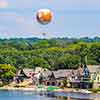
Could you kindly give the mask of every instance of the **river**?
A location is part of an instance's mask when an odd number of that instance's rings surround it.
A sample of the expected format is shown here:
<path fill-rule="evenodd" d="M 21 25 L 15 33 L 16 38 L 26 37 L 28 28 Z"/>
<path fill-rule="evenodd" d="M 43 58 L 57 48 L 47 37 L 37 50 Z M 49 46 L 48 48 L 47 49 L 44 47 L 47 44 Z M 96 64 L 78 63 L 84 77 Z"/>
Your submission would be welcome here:
<path fill-rule="evenodd" d="M 97 95 L 82 94 L 76 93 L 77 94 L 71 93 L 51 93 L 53 94 L 49 93 L 51 94 L 47 93 L 46 94 L 42 93 L 30 92 L 26 91 L 28 92 L 24 91 L 0 91 L 0 100 L 100 100 L 100 95 L 99 94 Z"/>

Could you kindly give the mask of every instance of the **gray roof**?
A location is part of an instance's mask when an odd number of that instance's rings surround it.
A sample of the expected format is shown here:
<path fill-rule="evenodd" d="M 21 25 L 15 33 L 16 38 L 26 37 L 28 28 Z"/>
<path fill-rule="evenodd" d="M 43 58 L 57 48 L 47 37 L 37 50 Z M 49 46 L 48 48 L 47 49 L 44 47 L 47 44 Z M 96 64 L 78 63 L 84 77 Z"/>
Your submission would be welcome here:
<path fill-rule="evenodd" d="M 44 77 L 48 77 L 51 76 L 52 72 L 52 71 L 47 70 L 49 71 L 44 71 L 43 73 Z"/>
<path fill-rule="evenodd" d="M 98 69 L 100 66 L 98 65 L 87 65 L 88 69 L 89 69 L 90 73 L 95 73 Z"/>
<path fill-rule="evenodd" d="M 30 76 L 30 72 L 31 74 L 35 72 L 33 71 L 35 70 L 26 68 L 24 69 L 23 70 L 24 74 L 28 77 Z M 21 70 L 18 70 L 17 72 L 17 76 L 20 76 Z"/>
<path fill-rule="evenodd" d="M 75 75 L 76 74 L 76 70 L 59 70 L 57 71 L 44 71 L 43 75 L 46 77 L 47 77 L 51 76 L 52 72 L 53 72 L 53 73 L 56 79 L 57 78 L 62 78 L 67 77 L 72 75 L 72 73 L 73 71 Z"/>
<path fill-rule="evenodd" d="M 53 71 L 55 78 L 61 78 L 69 76 L 71 74 L 72 70 L 59 70 L 57 71 Z"/>
<path fill-rule="evenodd" d="M 35 70 L 26 68 L 24 69 L 23 70 L 25 74 L 25 75 L 29 76 L 31 72 L 32 75 L 34 72 L 34 71 Z"/>

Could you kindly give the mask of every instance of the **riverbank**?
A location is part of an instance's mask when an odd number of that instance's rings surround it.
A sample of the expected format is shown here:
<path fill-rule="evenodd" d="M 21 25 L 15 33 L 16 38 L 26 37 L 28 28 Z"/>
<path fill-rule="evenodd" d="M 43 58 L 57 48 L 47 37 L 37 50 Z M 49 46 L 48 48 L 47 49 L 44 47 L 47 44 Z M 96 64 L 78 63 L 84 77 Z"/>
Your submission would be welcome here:
<path fill-rule="evenodd" d="M 29 96 L 33 96 L 36 95 L 34 96 L 38 95 L 36 96 L 40 95 L 41 96 L 46 95 L 46 98 L 48 96 L 52 97 L 50 96 L 55 97 L 59 98 L 56 100 L 61 100 L 59 99 L 63 100 L 64 99 L 60 99 L 64 97 L 65 98 L 66 97 L 67 98 L 68 97 L 73 98 L 77 98 L 74 100 L 78 99 L 77 100 L 85 99 L 86 100 L 94 99 L 92 100 L 100 100 L 100 93 L 86 93 L 86 90 L 85 93 L 83 89 L 83 92 L 81 88 L 79 91 L 77 91 L 74 89 L 70 88 L 66 88 L 53 91 L 46 91 L 48 90 L 44 91 L 42 89 L 42 91 L 38 89 L 37 91 L 37 88 L 31 87 L 33 88 L 24 88 L 20 87 L 20 88 L 11 87 L 7 88 L 3 87 L 1 88 L 0 89 L 0 93 L 4 92 L 5 93 L 6 91 L 6 94 L 9 94 L 9 92 L 13 94 L 11 95 L 14 96 L 17 92 L 17 97 L 18 95 L 18 94 L 22 93 L 21 97 L 23 94 L 31 95 Z M 29 100 L 29 98 L 27 99 Z"/>
<path fill-rule="evenodd" d="M 56 92 L 60 93 L 61 92 L 66 93 L 70 92 L 75 93 L 81 93 L 85 94 L 83 93 L 88 94 L 92 94 L 93 93 L 100 94 L 100 91 L 98 92 L 91 91 L 86 89 L 77 89 L 71 88 L 67 88 L 61 89 L 63 88 L 56 87 L 50 86 L 52 87 L 48 86 L 45 86 L 41 87 L 43 86 L 39 86 L 25 87 L 13 87 L 3 86 L 5 87 L 0 87 L 0 90 L 4 90 L 13 91 L 29 91 L 38 92 L 36 91 L 40 92 L 38 91 L 42 92 L 40 91 L 45 92 Z"/>
<path fill-rule="evenodd" d="M 44 87 L 39 86 L 27 87 L 15 87 L 3 86 L 5 87 L 0 87 L 0 90 L 14 90 L 27 91 L 40 91 L 38 90 L 42 91 L 40 90 L 44 91 L 57 92 L 76 92 L 76 89 L 68 88 L 64 88 L 64 89 L 53 86 L 42 86 Z"/>
<path fill-rule="evenodd" d="M 37 86 L 25 87 L 16 87 L 6 86 L 0 87 L 0 90 L 6 90 L 11 91 L 9 90 L 13 91 L 17 91 L 15 90 L 22 91 L 34 91 L 32 92 L 39 91 L 47 91 L 48 87 L 47 86 L 43 86 L 39 85 L 41 86 Z"/>
<path fill-rule="evenodd" d="M 27 91 L 35 91 L 36 89 L 32 87 L 33 88 L 29 88 L 19 87 L 20 88 L 12 87 L 1 87 L 0 90 L 14 90 Z"/>
<path fill-rule="evenodd" d="M 67 92 L 80 93 L 92 94 L 92 93 L 96 94 L 94 93 L 99 94 L 100 94 L 100 88 L 96 89 L 81 89 L 69 88 L 65 88 L 61 90 L 56 90 L 56 92 L 66 92 L 67 94 Z"/>

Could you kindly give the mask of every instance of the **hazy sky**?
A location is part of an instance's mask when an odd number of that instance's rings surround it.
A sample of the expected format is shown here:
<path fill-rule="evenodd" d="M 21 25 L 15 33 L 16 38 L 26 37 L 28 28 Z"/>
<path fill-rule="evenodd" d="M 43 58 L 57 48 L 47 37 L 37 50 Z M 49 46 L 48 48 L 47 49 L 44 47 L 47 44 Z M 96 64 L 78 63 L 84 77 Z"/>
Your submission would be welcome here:
<path fill-rule="evenodd" d="M 100 0 L 0 0 L 0 38 L 6 38 L 25 37 L 50 37 L 48 38 L 55 37 L 87 37 L 85 36 L 91 37 L 100 36 Z M 42 8 L 50 9 L 54 14 L 53 20 L 50 24 L 46 25 L 42 25 L 37 22 L 35 18 L 36 13 L 39 9 L 43 9 Z M 47 33 L 46 36 L 42 36 L 42 33 Z"/>

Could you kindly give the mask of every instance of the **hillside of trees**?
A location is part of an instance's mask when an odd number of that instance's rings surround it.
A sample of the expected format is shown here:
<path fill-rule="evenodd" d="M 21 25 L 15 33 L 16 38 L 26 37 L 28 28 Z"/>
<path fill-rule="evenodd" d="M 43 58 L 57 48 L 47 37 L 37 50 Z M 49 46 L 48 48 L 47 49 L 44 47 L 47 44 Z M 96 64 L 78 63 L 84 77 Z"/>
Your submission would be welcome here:
<path fill-rule="evenodd" d="M 58 38 L 46 39 L 30 38 L 22 39 L 24 38 L 16 39 L 0 39 L 0 64 L 9 64 L 16 67 L 17 68 L 31 68 L 40 67 L 47 68 L 52 70 L 61 69 L 74 69 L 78 67 L 80 63 L 94 64 L 99 64 L 100 62 L 100 38 L 96 37 L 91 39 L 92 38 L 84 38 L 77 39 L 71 38 L 73 39 L 65 38 Z"/>

